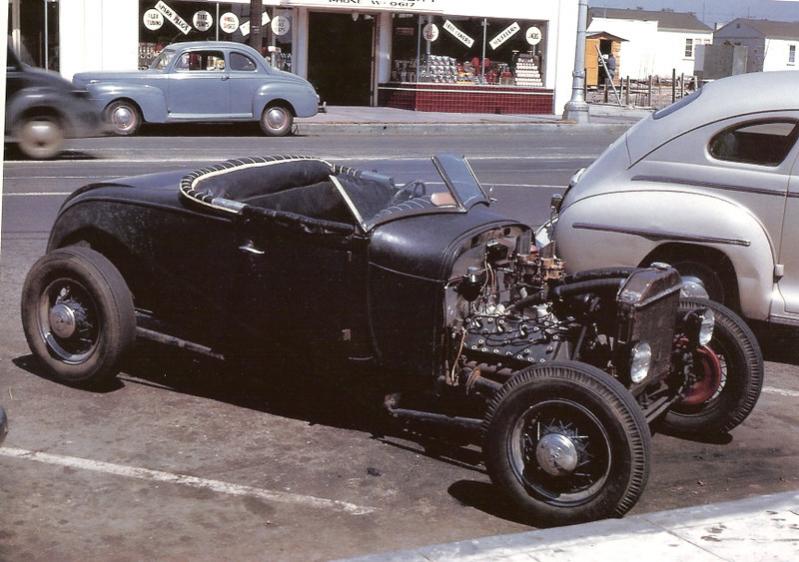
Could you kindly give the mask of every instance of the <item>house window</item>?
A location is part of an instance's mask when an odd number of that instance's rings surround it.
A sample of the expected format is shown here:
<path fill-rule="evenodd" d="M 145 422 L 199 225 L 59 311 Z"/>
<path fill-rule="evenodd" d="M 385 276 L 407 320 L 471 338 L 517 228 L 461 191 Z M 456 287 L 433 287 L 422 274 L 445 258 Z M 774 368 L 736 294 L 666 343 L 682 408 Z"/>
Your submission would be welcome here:
<path fill-rule="evenodd" d="M 685 47 L 684 54 L 685 58 L 693 58 L 694 52 L 693 54 L 694 46 L 694 40 L 691 38 L 685 38 Z"/>
<path fill-rule="evenodd" d="M 794 45 L 790 45 L 789 47 L 788 60 L 788 64 L 790 65 L 794 65 L 796 61 L 796 46 Z"/>

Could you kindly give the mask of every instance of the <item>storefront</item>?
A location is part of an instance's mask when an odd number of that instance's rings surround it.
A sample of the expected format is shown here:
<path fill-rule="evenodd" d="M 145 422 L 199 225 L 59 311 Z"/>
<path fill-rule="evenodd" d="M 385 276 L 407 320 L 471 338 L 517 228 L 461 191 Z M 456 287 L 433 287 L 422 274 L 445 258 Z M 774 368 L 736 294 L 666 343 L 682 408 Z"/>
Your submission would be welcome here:
<path fill-rule="evenodd" d="M 23 62 L 36 66 L 59 71 L 59 0 L 26 0 L 23 4 L 22 0 L 9 0 L 8 5 L 8 37 L 10 41 L 10 46 L 16 51 Z"/>
<path fill-rule="evenodd" d="M 570 94 L 577 16 L 577 0 L 347 0 L 263 0 L 261 53 L 275 66 L 308 78 L 328 105 L 380 105 L 424 111 L 515 113 L 560 113 Z M 213 1 L 201 0 L 60 0 L 61 71 L 66 77 L 83 70 L 116 70 L 145 67 L 159 49 L 172 42 L 196 40 L 223 40 L 249 42 L 250 0 Z"/>

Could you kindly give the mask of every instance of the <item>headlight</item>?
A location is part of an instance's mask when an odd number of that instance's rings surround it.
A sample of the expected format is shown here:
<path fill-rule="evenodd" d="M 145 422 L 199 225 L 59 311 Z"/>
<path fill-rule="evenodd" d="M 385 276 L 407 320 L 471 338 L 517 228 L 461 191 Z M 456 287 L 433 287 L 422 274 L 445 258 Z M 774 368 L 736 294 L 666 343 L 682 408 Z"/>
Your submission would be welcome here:
<path fill-rule="evenodd" d="M 701 316 L 702 319 L 699 334 L 699 344 L 703 346 L 708 345 L 712 339 L 715 322 L 715 316 L 712 310 L 708 309 L 705 309 Z"/>
<path fill-rule="evenodd" d="M 647 377 L 650 367 L 652 355 L 651 346 L 645 342 L 639 342 L 631 349 L 630 377 L 633 383 L 639 383 Z"/>

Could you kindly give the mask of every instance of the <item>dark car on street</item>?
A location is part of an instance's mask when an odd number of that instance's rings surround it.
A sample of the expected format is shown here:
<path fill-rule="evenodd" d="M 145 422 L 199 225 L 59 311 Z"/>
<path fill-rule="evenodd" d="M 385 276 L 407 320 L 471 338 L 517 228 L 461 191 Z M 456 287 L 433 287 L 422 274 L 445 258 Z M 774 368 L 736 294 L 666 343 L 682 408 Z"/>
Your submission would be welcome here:
<path fill-rule="evenodd" d="M 89 100 L 87 91 L 76 88 L 69 82 L 56 73 L 32 67 L 21 62 L 12 49 L 7 47 L 7 58 L 5 114 L 5 142 L 14 142 L 22 153 L 31 158 L 40 159 L 53 158 L 61 152 L 65 139 L 92 136 L 100 132 L 102 123 L 100 113 Z"/>
<path fill-rule="evenodd" d="M 85 386 L 114 378 L 137 339 L 155 341 L 227 359 L 243 358 L 265 373 L 289 356 L 288 365 L 311 364 L 314 377 L 330 371 L 346 386 L 348 365 L 369 366 L 386 391 L 383 405 L 394 418 L 463 429 L 481 443 L 489 475 L 508 500 L 534 523 L 552 525 L 623 515 L 637 502 L 647 482 L 650 460 L 650 426 L 681 435 L 725 433 L 744 421 L 758 400 L 763 374 L 762 356 L 752 333 L 736 315 L 718 303 L 682 298 L 680 274 L 668 265 L 591 270 L 568 275 L 550 247 L 536 248 L 530 228 L 496 212 L 466 160 L 446 154 L 432 159 L 440 179 L 398 185 L 389 177 L 303 156 L 247 158 L 201 168 L 108 181 L 81 188 L 66 199 L 53 226 L 46 254 L 32 266 L 22 290 L 22 321 L 30 348 L 55 381 Z"/>

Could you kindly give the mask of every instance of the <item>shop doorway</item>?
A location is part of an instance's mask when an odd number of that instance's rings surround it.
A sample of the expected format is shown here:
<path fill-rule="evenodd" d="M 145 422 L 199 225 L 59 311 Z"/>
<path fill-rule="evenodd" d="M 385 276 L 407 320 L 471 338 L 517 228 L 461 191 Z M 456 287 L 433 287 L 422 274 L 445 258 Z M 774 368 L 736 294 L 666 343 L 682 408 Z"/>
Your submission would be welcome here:
<path fill-rule="evenodd" d="M 374 16 L 363 14 L 337 13 L 319 13 L 311 12 L 309 16 L 308 79 L 316 88 L 321 100 L 329 105 L 370 106 L 373 95 L 374 40 L 375 22 Z"/>

